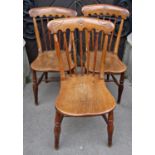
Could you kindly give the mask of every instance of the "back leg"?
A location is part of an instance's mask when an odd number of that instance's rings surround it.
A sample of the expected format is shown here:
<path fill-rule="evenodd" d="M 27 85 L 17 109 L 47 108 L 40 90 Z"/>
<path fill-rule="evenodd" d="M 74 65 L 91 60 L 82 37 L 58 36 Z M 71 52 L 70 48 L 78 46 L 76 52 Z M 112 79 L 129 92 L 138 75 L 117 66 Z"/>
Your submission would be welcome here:
<path fill-rule="evenodd" d="M 113 111 L 112 111 L 108 113 L 108 122 L 107 126 L 108 134 L 108 146 L 112 146 L 112 138 L 114 126 L 113 125 Z"/>

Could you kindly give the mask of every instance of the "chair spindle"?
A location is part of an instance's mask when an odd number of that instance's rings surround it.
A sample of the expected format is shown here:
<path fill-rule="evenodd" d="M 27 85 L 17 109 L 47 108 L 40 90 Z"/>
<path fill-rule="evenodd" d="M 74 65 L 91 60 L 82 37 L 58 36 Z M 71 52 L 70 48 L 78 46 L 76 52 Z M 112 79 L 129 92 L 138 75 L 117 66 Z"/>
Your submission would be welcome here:
<path fill-rule="evenodd" d="M 124 21 L 124 19 L 121 19 L 121 21 L 118 32 L 115 44 L 114 50 L 114 54 L 118 55 L 116 54 L 118 54 L 118 50 L 120 41 L 121 36 L 120 38 L 122 32 Z"/>
<path fill-rule="evenodd" d="M 52 46 L 51 35 L 50 31 L 48 29 L 48 36 L 49 42 L 50 50 L 52 50 Z M 49 18 L 47 16 L 47 24 L 49 22 Z"/>
<path fill-rule="evenodd" d="M 71 44 L 73 47 L 73 56 L 75 67 L 75 72 L 76 74 L 77 62 L 76 48 L 74 34 L 75 33 L 71 31 L 71 37 L 70 35 L 71 39 Z"/>
<path fill-rule="evenodd" d="M 96 63 L 97 57 L 98 43 L 98 39 L 99 33 L 97 31 L 95 34 L 95 41 L 94 54 L 94 59 L 93 70 L 93 74 L 95 74 Z"/>
<path fill-rule="evenodd" d="M 108 51 L 111 51 L 111 47 L 113 39 L 114 33 L 114 29 L 111 34 L 109 43 L 108 47 Z M 117 18 L 115 16 L 114 22 L 114 26 L 116 26 Z"/>
<path fill-rule="evenodd" d="M 33 17 L 34 29 L 36 37 L 37 45 L 38 49 L 38 53 L 41 54 L 42 52 L 42 47 L 39 33 L 38 26 L 37 22 L 35 17 Z"/>
<path fill-rule="evenodd" d="M 56 51 L 57 56 L 58 58 L 60 70 L 61 78 L 62 80 L 65 79 L 65 75 L 64 68 L 63 63 L 64 65 L 62 58 L 60 50 L 60 46 L 58 40 L 58 38 L 56 34 L 54 34 L 54 40 Z"/>
<path fill-rule="evenodd" d="M 68 45 L 67 45 L 66 32 L 63 33 L 64 41 L 64 45 L 66 53 L 67 60 L 69 69 L 69 73 L 71 74 L 71 63 L 69 53 Z M 60 32 L 60 31 L 59 30 L 59 32 Z"/>
<path fill-rule="evenodd" d="M 80 31 L 80 39 L 79 37 L 80 41 L 80 60 L 81 70 L 82 75 L 83 73 L 83 53 L 82 42 L 83 44 L 82 37 L 82 31 Z"/>
<path fill-rule="evenodd" d="M 86 61 L 87 65 L 87 74 L 89 74 L 89 70 L 90 58 L 90 48 L 89 50 L 90 46 L 90 32 L 87 31 L 89 30 L 85 30 L 86 42 L 86 49 L 87 59 L 87 63 Z"/>
<path fill-rule="evenodd" d="M 108 40 L 108 35 L 106 34 L 105 36 L 103 49 L 102 52 L 102 54 L 100 64 L 100 78 L 102 78 L 103 80 L 104 76 L 104 67 L 106 55 L 107 48 Z"/>
<path fill-rule="evenodd" d="M 46 37 L 45 29 L 44 28 L 43 17 L 40 17 L 41 21 L 41 26 L 43 34 L 43 38 L 46 51 L 47 50 L 47 46 Z"/>

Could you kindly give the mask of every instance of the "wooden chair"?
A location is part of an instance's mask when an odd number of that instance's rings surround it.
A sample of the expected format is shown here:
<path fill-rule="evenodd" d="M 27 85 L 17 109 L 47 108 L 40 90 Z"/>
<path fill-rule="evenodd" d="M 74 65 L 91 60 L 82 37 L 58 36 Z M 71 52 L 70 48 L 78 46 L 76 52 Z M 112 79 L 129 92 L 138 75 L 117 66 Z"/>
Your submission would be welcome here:
<path fill-rule="evenodd" d="M 33 82 L 33 87 L 35 102 L 36 105 L 38 105 L 38 87 L 41 82 L 45 76 L 45 82 L 50 82 L 48 81 L 54 80 L 54 78 L 50 80 L 48 77 L 48 72 L 57 72 L 59 71 L 59 67 L 58 62 L 56 57 L 56 53 L 54 47 L 53 39 L 53 35 L 51 35 L 47 28 L 47 22 L 54 19 L 59 18 L 76 16 L 77 14 L 77 12 L 73 10 L 65 8 L 57 7 L 40 7 L 38 8 L 34 8 L 30 9 L 29 13 L 30 15 L 33 19 L 34 28 L 36 39 L 38 50 L 38 55 L 36 59 L 31 63 L 32 74 Z M 38 80 L 37 77 L 37 72 L 43 72 L 40 78 Z M 63 53 L 63 58 L 66 63 L 66 58 L 64 52 Z M 65 65 L 65 71 L 69 71 L 67 70 L 69 69 L 67 65 Z M 71 68 L 74 68 L 74 66 L 72 62 L 71 64 Z M 59 39 L 61 39 L 61 34 L 59 34 Z"/>
<path fill-rule="evenodd" d="M 108 20 L 114 23 L 115 27 L 115 29 L 112 34 L 109 40 L 108 51 L 106 56 L 105 71 L 106 75 L 107 73 L 107 81 L 111 82 L 110 81 L 109 78 L 110 74 L 112 78 L 115 83 L 117 84 L 118 88 L 118 98 L 117 102 L 120 103 L 124 85 L 124 72 L 126 71 L 126 67 L 124 63 L 119 59 L 118 54 L 119 45 L 122 31 L 123 27 L 124 21 L 129 15 L 129 14 L 128 10 L 125 9 L 120 7 L 104 4 L 96 4 L 94 5 L 89 5 L 82 7 L 82 12 L 84 16 L 94 17 L 96 18 Z M 113 75 L 117 75 L 115 74 L 120 75 L 120 80 L 118 81 L 116 77 Z M 97 62 L 99 60 L 101 52 L 98 52 Z M 95 71 L 98 73 L 99 71 L 99 66 L 98 64 Z M 91 67 L 90 66 L 89 71 L 91 71 L 94 69 Z M 90 59 L 93 60 L 93 55 L 91 55 L 92 59 Z M 116 35 L 115 39 L 114 36 L 114 35 Z M 101 36 L 101 40 L 102 42 L 102 38 Z M 91 61 L 91 65 L 93 62 Z"/>
<path fill-rule="evenodd" d="M 110 22 L 97 19 L 90 18 L 84 17 L 72 17 L 74 18 L 62 19 L 58 19 L 48 22 L 48 28 L 54 35 L 54 40 L 57 54 L 59 62 L 61 78 L 61 85 L 59 93 L 57 97 L 55 107 L 56 109 L 54 135 L 55 133 L 55 148 L 58 149 L 59 145 L 59 138 L 61 127 L 61 122 L 64 116 L 80 117 L 91 116 L 103 116 L 107 124 L 108 134 L 108 145 L 111 146 L 112 144 L 113 122 L 113 110 L 115 106 L 115 101 L 113 97 L 107 88 L 104 82 L 104 62 L 107 48 L 108 38 L 108 34 L 114 29 L 114 25 Z M 90 58 L 90 53 L 91 53 L 89 49 L 90 45 L 90 33 L 93 29 L 96 31 L 94 40 L 98 40 L 99 32 L 103 32 L 105 35 L 103 42 L 102 54 L 100 56 L 100 74 L 95 74 L 96 59 L 98 47 L 97 41 L 96 42 L 94 48 L 94 70 L 92 73 L 88 72 L 89 67 L 89 59 L 87 59 L 87 73 L 84 69 L 85 59 L 84 51 L 86 53 L 88 58 Z M 69 68 L 69 74 L 65 74 L 64 70 L 65 70 L 64 66 L 65 64 L 63 60 L 62 52 L 60 50 L 60 43 L 58 37 L 58 31 L 62 31 L 64 35 L 65 45 L 65 51 L 68 58 L 68 63 L 71 67 L 71 63 L 69 57 L 69 48 L 71 48 L 72 56 L 73 60 L 75 64 L 74 74 Z M 75 47 L 77 43 L 75 39 L 75 32 L 78 28 L 79 33 L 79 37 L 80 57 L 80 67 L 77 67 L 77 52 Z M 68 30 L 70 39 L 66 39 L 66 34 Z M 87 40 L 84 45 L 82 41 L 83 39 Z M 68 40 L 71 40 L 71 47 L 69 44 Z M 106 115 L 106 114 L 108 114 L 108 119 Z"/>

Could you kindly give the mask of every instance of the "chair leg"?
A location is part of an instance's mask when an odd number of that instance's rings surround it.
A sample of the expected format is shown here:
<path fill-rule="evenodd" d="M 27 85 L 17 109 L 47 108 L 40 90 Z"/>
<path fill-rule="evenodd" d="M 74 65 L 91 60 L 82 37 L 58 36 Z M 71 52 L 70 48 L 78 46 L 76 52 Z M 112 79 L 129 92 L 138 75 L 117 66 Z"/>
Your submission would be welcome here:
<path fill-rule="evenodd" d="M 48 72 L 45 72 L 45 82 L 48 83 Z"/>
<path fill-rule="evenodd" d="M 108 145 L 109 147 L 112 146 L 112 138 L 114 126 L 113 125 L 113 111 L 112 111 L 108 113 L 108 122 L 107 126 L 108 136 Z"/>
<path fill-rule="evenodd" d="M 72 74 L 75 74 L 75 70 L 74 67 L 71 71 Z"/>
<path fill-rule="evenodd" d="M 67 74 L 74 74 L 75 72 L 74 68 L 69 71 L 67 71 Z"/>
<path fill-rule="evenodd" d="M 107 74 L 107 81 L 109 81 L 110 75 L 111 74 Z"/>
<path fill-rule="evenodd" d="M 34 95 L 35 105 L 38 105 L 38 90 L 37 77 L 36 71 L 32 70 L 32 74 L 33 84 L 33 91 Z"/>
<path fill-rule="evenodd" d="M 124 87 L 124 73 L 121 73 L 120 78 L 120 80 L 118 88 L 118 98 L 117 103 L 120 103 L 122 94 Z"/>
<path fill-rule="evenodd" d="M 61 129 L 61 124 L 63 117 L 62 113 L 61 115 L 58 111 L 56 111 L 55 120 L 55 126 L 54 130 L 55 140 L 55 144 L 54 145 L 55 149 L 58 149 L 59 147 L 59 140 Z"/>

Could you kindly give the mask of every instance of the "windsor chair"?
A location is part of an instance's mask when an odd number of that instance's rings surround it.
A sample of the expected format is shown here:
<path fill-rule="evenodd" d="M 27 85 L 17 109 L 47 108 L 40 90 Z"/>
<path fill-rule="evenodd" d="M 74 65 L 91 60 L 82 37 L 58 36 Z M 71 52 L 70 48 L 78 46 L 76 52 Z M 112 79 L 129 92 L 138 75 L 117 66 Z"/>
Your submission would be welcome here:
<path fill-rule="evenodd" d="M 59 93 L 56 100 L 55 107 L 56 109 L 54 135 L 55 133 L 55 149 L 58 149 L 59 145 L 59 139 L 61 127 L 61 123 L 64 116 L 80 117 L 89 116 L 102 116 L 105 120 L 107 124 L 108 136 L 108 145 L 110 146 L 112 145 L 113 123 L 113 110 L 115 106 L 115 101 L 113 97 L 107 88 L 104 82 L 104 63 L 106 52 L 108 40 L 108 34 L 111 33 L 115 26 L 111 22 L 102 20 L 84 17 L 73 17 L 66 19 L 58 19 L 48 22 L 48 28 L 54 35 L 54 39 L 56 51 L 59 62 L 60 71 L 61 79 L 61 85 Z M 95 31 L 95 40 L 98 40 L 99 32 L 103 32 L 105 34 L 105 38 L 102 40 L 103 42 L 102 54 L 100 56 L 100 74 L 95 74 L 95 69 L 92 73 L 88 72 L 89 67 L 90 63 L 89 64 L 90 53 L 93 52 L 94 54 L 94 67 L 96 64 L 96 56 L 98 47 L 97 46 L 97 42 L 95 42 L 94 51 L 89 51 L 90 43 L 90 31 L 94 29 Z M 69 57 L 69 45 L 72 53 L 72 58 L 76 66 L 73 73 L 71 71 L 71 67 L 69 70 L 69 74 L 64 73 L 64 63 L 61 50 L 60 49 L 60 43 L 58 37 L 58 33 L 60 30 L 63 34 L 65 42 L 64 50 L 65 50 L 67 57 Z M 78 28 L 79 34 L 79 42 L 78 46 L 80 47 L 80 65 L 78 68 L 77 61 L 77 55 L 76 46 L 78 42 L 75 39 L 75 32 Z M 71 41 L 70 45 L 66 38 L 66 33 L 69 33 L 69 37 Z M 84 69 L 85 60 L 87 64 L 87 70 Z M 71 64 L 70 59 L 67 59 L 70 67 Z M 85 58 L 86 57 L 84 53 L 88 54 L 87 55 L 87 62 Z M 82 40 L 87 40 L 84 45 Z"/>
<path fill-rule="evenodd" d="M 33 8 L 29 10 L 29 13 L 30 15 L 33 19 L 34 28 L 36 39 L 38 50 L 38 55 L 36 59 L 31 63 L 32 74 L 33 82 L 33 90 L 34 94 L 35 104 L 38 105 L 38 87 L 41 82 L 45 76 L 45 80 L 44 80 L 46 83 L 51 81 L 56 80 L 53 78 L 49 79 L 48 76 L 48 72 L 58 72 L 59 70 L 59 68 L 58 61 L 57 61 L 55 49 L 53 41 L 53 34 L 52 36 L 47 28 L 47 22 L 48 22 L 53 19 L 66 17 L 66 18 L 74 16 L 78 15 L 77 14 L 77 12 L 73 10 L 65 8 L 57 7 L 41 7 L 37 8 Z M 63 59 L 65 63 L 65 71 L 67 71 L 69 70 L 66 59 L 65 53 L 63 51 Z M 62 35 L 63 34 L 59 33 L 59 39 L 61 40 L 61 44 L 63 44 Z M 39 79 L 38 77 L 37 79 L 37 72 L 42 72 L 42 74 Z M 75 68 L 74 67 L 73 63 L 71 63 L 71 69 Z"/>
<path fill-rule="evenodd" d="M 120 60 L 118 56 L 118 52 L 120 41 L 122 31 L 123 27 L 124 21 L 129 15 L 129 14 L 128 10 L 123 8 L 111 5 L 105 4 L 95 4 L 93 5 L 87 5 L 82 7 L 82 12 L 84 16 L 93 17 L 105 20 L 108 20 L 114 23 L 115 27 L 114 31 L 113 31 L 111 36 L 109 39 L 109 41 L 107 53 L 105 63 L 105 68 L 104 70 L 107 75 L 107 82 L 109 82 L 114 81 L 118 87 L 118 96 L 117 103 L 120 103 L 123 90 L 124 86 L 124 74 L 126 70 L 126 65 Z M 92 71 L 93 69 L 93 55 L 90 55 L 91 59 L 90 61 L 91 65 L 90 66 L 89 71 Z M 98 62 L 96 68 L 95 72 L 98 73 L 99 73 L 99 64 Z M 101 52 L 98 51 L 97 61 L 99 61 L 101 53 Z M 116 75 L 120 75 L 120 77 L 119 82 L 115 76 Z M 101 33 L 101 42 L 98 43 L 101 44 L 103 36 Z M 112 79 L 112 80 L 109 79 L 111 75 Z M 93 32 L 92 30 L 92 35 L 94 35 Z M 94 47 L 93 41 L 92 44 Z M 116 37 L 113 36 L 115 35 Z"/>

